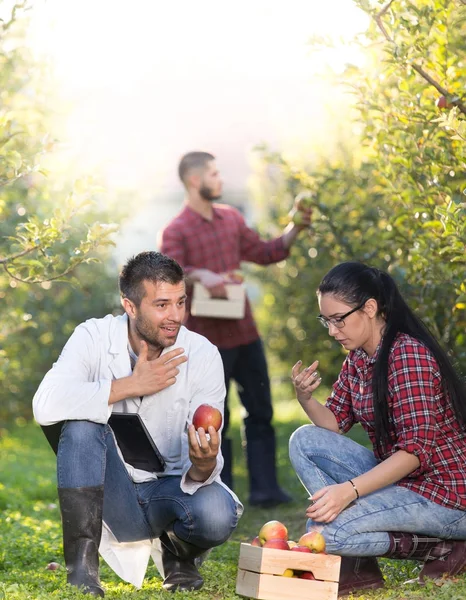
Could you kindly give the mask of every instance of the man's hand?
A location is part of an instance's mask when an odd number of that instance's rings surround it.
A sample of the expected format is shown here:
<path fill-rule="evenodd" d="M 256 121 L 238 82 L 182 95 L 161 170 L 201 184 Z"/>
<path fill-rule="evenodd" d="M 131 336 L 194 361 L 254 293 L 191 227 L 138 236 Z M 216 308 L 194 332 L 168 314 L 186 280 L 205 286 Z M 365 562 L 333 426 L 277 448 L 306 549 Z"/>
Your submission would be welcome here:
<path fill-rule="evenodd" d="M 141 341 L 139 355 L 132 376 L 137 387 L 137 395 L 141 396 L 154 394 L 172 385 L 176 382 L 176 377 L 179 373 L 178 366 L 187 361 L 187 357 L 184 353 L 184 349 L 177 348 L 161 355 L 157 358 L 153 360 L 148 360 L 148 346 L 145 341 Z"/>
<path fill-rule="evenodd" d="M 227 298 L 227 292 L 225 286 L 225 281 L 223 275 L 213 272 L 207 269 L 199 269 L 199 280 L 202 285 L 208 290 L 212 298 Z"/>
<path fill-rule="evenodd" d="M 313 502 L 306 511 L 306 516 L 317 522 L 328 523 L 332 522 L 349 504 L 355 500 L 355 495 L 354 490 L 350 482 L 346 482 L 341 484 L 336 484 L 322 488 L 312 495 Z"/>
<path fill-rule="evenodd" d="M 209 440 L 203 428 L 198 428 L 197 434 L 194 425 L 190 424 L 188 428 L 189 456 L 192 466 L 188 472 L 189 476 L 192 480 L 202 482 L 207 480 L 212 473 L 215 467 L 220 444 L 219 433 L 210 425 L 207 432 L 211 438 Z"/>

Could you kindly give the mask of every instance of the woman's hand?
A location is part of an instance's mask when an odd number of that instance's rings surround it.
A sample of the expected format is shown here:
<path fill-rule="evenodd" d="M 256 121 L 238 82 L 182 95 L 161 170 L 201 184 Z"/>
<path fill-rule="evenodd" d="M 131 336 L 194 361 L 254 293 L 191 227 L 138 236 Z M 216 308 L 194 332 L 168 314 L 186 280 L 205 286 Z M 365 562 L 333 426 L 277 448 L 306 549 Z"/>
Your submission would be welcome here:
<path fill-rule="evenodd" d="M 312 503 L 306 511 L 306 516 L 311 519 L 317 522 L 328 523 L 332 522 L 348 505 L 356 499 L 354 489 L 349 481 L 341 484 L 336 484 L 322 488 L 312 496 Z"/>
<path fill-rule="evenodd" d="M 291 373 L 291 377 L 298 401 L 303 405 L 309 401 L 313 393 L 321 383 L 321 378 L 317 369 L 319 362 L 315 361 L 309 366 L 300 371 L 302 365 L 302 361 L 298 361 L 293 367 Z"/>

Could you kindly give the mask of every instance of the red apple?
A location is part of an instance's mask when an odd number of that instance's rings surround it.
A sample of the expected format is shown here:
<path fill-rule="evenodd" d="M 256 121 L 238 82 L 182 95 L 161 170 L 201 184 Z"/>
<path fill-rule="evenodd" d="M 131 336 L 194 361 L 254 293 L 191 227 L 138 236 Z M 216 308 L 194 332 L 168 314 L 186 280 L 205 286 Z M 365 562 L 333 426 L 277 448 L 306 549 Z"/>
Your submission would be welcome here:
<path fill-rule="evenodd" d="M 297 545 L 293 547 L 292 546 L 291 550 L 297 552 L 303 552 L 310 553 L 312 552 L 311 549 L 306 546 L 303 546 Z"/>
<path fill-rule="evenodd" d="M 252 546 L 261 546 L 261 542 L 259 536 L 255 536 L 251 543 Z"/>
<path fill-rule="evenodd" d="M 441 109 L 447 109 L 452 108 L 453 105 L 449 102 L 448 101 L 446 97 L 442 95 L 436 101 L 436 106 Z"/>
<path fill-rule="evenodd" d="M 203 404 L 198 407 L 194 413 L 193 417 L 192 422 L 196 430 L 202 427 L 206 432 L 209 426 L 213 426 L 217 432 L 219 430 L 222 424 L 222 415 L 219 409 L 207 404 Z"/>
<path fill-rule="evenodd" d="M 272 539 L 265 541 L 263 545 L 261 546 L 264 548 L 271 548 L 289 551 L 289 547 L 287 541 L 282 539 Z"/>
<path fill-rule="evenodd" d="M 56 570 L 60 568 L 60 564 L 56 562 L 50 562 L 46 567 L 47 570 Z"/>
<path fill-rule="evenodd" d="M 259 537 L 262 545 L 268 540 L 275 539 L 281 539 L 287 542 L 288 536 L 288 532 L 286 527 L 280 522 L 276 520 L 272 520 L 264 524 L 261 529 L 259 533 Z"/>
<path fill-rule="evenodd" d="M 320 553 L 325 551 L 326 545 L 325 540 L 322 534 L 316 531 L 311 531 L 301 536 L 298 542 L 300 546 L 306 546 L 314 553 Z"/>
<path fill-rule="evenodd" d="M 312 572 L 307 572 L 307 571 L 299 574 L 299 578 L 304 579 L 311 580 L 315 580 L 315 578 Z"/>

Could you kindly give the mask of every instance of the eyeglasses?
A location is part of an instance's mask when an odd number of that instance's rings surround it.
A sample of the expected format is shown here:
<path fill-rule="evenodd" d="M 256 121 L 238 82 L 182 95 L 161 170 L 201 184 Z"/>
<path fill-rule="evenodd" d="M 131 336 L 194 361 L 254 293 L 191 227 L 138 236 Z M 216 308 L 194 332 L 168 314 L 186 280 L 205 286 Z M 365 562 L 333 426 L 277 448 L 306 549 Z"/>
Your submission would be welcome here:
<path fill-rule="evenodd" d="M 364 302 L 343 315 L 339 317 L 329 318 L 320 315 L 316 317 L 325 328 L 329 328 L 330 324 L 339 329 L 343 328 L 345 325 L 345 319 L 352 314 L 358 310 L 359 310 L 366 304 L 367 300 L 364 301 Z"/>

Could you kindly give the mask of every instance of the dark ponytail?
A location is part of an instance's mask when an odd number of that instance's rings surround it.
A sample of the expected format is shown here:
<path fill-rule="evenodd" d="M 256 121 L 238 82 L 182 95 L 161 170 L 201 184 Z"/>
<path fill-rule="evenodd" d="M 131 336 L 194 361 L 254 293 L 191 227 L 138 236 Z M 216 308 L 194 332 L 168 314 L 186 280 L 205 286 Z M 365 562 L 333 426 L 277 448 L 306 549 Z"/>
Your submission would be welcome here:
<path fill-rule="evenodd" d="M 417 317 L 405 302 L 393 278 L 386 273 L 358 262 L 346 262 L 338 265 L 329 271 L 322 281 L 318 289 L 319 294 L 332 294 L 349 305 L 357 306 L 372 298 L 378 302 L 378 313 L 386 323 L 383 333 L 382 344 L 374 366 L 372 384 L 375 419 L 376 440 L 383 446 L 392 441 L 390 437 L 388 402 L 388 361 L 391 348 L 398 334 L 405 333 L 416 339 L 428 348 L 437 362 L 442 378 L 443 389 L 449 400 L 456 417 L 461 427 L 466 430 L 466 389 L 448 357 L 426 325 Z"/>

